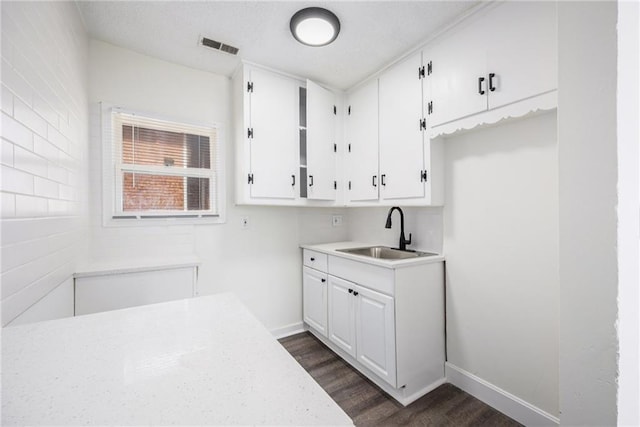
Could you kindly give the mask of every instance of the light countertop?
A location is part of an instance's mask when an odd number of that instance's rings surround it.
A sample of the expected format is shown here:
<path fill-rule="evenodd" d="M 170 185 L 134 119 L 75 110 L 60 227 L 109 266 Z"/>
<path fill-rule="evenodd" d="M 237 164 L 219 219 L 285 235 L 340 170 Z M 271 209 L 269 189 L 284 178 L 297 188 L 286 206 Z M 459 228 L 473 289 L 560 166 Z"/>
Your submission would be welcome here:
<path fill-rule="evenodd" d="M 443 262 L 446 258 L 441 254 L 430 256 L 396 260 L 380 259 L 359 255 L 342 252 L 337 251 L 340 249 L 357 248 L 379 246 L 375 244 L 349 241 L 337 242 L 321 244 L 304 244 L 299 246 L 302 248 L 312 250 L 330 255 L 379 266 L 393 269 L 437 262 Z"/>
<path fill-rule="evenodd" d="M 180 257 L 157 257 L 145 259 L 136 259 L 132 260 L 128 259 L 102 261 L 94 261 L 83 265 L 77 268 L 74 277 L 79 278 L 105 275 L 133 273 L 148 271 L 164 270 L 182 268 L 190 268 L 199 266 L 201 263 L 200 259 L 194 256 L 184 256 Z"/>
<path fill-rule="evenodd" d="M 254 425 L 352 425 L 351 420 L 324 391 L 232 294 L 207 296 L 6 328 L 2 329 L 2 425 L 226 425 L 231 424 Z"/>

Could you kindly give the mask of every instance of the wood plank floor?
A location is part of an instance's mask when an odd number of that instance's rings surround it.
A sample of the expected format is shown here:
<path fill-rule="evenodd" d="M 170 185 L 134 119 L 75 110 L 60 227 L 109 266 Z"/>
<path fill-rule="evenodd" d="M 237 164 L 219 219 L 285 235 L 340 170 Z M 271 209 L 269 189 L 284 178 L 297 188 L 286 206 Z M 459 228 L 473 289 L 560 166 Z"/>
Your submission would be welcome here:
<path fill-rule="evenodd" d="M 451 384 L 444 384 L 406 407 L 402 406 L 334 353 L 310 333 L 304 332 L 280 340 L 280 342 L 351 418 L 356 426 L 395 426 L 399 425 L 426 426 L 520 426 L 520 424 Z"/>

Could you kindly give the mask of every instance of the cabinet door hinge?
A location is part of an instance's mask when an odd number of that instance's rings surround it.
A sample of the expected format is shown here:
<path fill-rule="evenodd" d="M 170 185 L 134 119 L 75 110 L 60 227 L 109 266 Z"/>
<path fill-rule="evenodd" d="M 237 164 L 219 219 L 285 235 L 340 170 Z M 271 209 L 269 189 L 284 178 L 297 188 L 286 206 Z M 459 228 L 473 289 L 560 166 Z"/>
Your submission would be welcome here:
<path fill-rule="evenodd" d="M 427 75 L 431 75 L 433 71 L 432 61 L 429 61 L 427 64 Z"/>
<path fill-rule="evenodd" d="M 334 153 L 337 153 L 337 145 L 335 142 L 333 145 L 333 149 Z"/>
<path fill-rule="evenodd" d="M 248 128 L 247 133 L 247 137 L 252 139 L 254 134 L 253 129 L 254 128 Z"/>
<path fill-rule="evenodd" d="M 337 113 L 337 108 L 334 104 L 333 108 L 333 112 L 335 116 Z"/>
<path fill-rule="evenodd" d="M 419 120 L 419 129 L 421 130 L 425 130 L 426 128 L 426 118 L 425 120 L 424 118 Z"/>
<path fill-rule="evenodd" d="M 253 82 L 247 82 L 247 92 L 252 93 L 254 88 L 254 86 Z"/>
<path fill-rule="evenodd" d="M 253 174 L 248 174 L 248 184 L 253 184 L 254 182 L 254 178 Z"/>
<path fill-rule="evenodd" d="M 418 68 L 418 77 L 419 79 L 423 79 L 425 76 L 425 68 L 426 67 L 422 66 Z"/>
<path fill-rule="evenodd" d="M 334 181 L 334 190 L 337 190 L 337 181 Z"/>
<path fill-rule="evenodd" d="M 351 190 L 351 181 L 348 181 L 348 189 Z"/>
<path fill-rule="evenodd" d="M 421 171 L 420 172 L 420 182 L 427 182 L 427 170 L 423 170 Z"/>
<path fill-rule="evenodd" d="M 431 101 L 427 104 L 428 108 L 428 115 L 431 115 L 433 112 L 433 101 Z"/>

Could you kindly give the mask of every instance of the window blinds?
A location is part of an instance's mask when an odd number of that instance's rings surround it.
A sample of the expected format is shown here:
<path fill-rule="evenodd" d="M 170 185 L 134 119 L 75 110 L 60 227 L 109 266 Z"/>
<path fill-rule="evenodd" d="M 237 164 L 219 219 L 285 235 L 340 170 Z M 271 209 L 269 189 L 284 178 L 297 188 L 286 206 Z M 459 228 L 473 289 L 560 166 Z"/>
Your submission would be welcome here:
<path fill-rule="evenodd" d="M 112 145 L 114 200 L 114 217 L 195 216 L 206 216 L 217 215 L 217 172 L 220 168 L 217 150 L 217 129 L 213 127 L 202 127 L 152 118 L 112 109 Z"/>

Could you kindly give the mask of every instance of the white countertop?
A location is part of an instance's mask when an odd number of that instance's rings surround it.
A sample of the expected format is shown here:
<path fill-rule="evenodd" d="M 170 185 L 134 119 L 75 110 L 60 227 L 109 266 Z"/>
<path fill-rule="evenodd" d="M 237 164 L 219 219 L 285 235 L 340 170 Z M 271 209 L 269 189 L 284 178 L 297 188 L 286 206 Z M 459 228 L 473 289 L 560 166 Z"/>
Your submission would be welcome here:
<path fill-rule="evenodd" d="M 444 261 L 445 259 L 444 255 L 440 254 L 429 256 L 405 259 L 397 260 L 380 259 L 359 255 L 342 252 L 337 251 L 340 249 L 359 248 L 377 246 L 386 246 L 367 243 L 347 241 L 337 242 L 321 244 L 306 244 L 300 245 L 301 248 L 308 249 L 327 254 L 365 263 L 393 269 Z"/>
<path fill-rule="evenodd" d="M 114 274 L 136 273 L 137 272 L 161 270 L 192 267 L 198 267 L 201 263 L 200 259 L 195 256 L 183 256 L 179 257 L 156 257 L 144 259 L 132 259 L 106 260 L 93 261 L 77 268 L 74 277 L 78 278 Z"/>
<path fill-rule="evenodd" d="M 12 327 L 2 329 L 2 425 L 226 425 L 231 424 L 254 425 L 352 425 L 351 420 L 324 391 L 232 294 L 208 296 Z"/>

